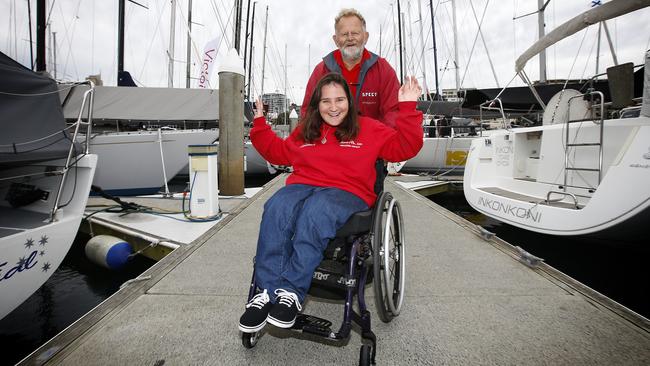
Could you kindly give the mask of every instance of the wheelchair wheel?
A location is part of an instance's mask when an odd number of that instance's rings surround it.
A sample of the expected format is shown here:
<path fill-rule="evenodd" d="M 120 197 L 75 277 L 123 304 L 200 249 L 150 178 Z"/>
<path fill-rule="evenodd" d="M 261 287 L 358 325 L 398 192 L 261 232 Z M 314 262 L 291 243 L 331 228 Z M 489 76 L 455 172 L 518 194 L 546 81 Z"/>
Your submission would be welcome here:
<path fill-rule="evenodd" d="M 403 301 L 405 278 L 405 267 L 404 236 L 400 204 L 388 192 L 384 192 L 378 201 L 373 224 L 373 265 L 375 301 L 379 318 L 384 322 L 389 322 L 395 317 L 399 315 Z"/>
<path fill-rule="evenodd" d="M 372 352 L 371 346 L 367 345 L 362 345 L 360 349 L 359 366 L 368 366 L 372 365 L 371 360 L 371 350 Z"/>
<path fill-rule="evenodd" d="M 249 349 L 255 347 L 259 339 L 259 335 L 258 332 L 254 332 L 256 333 L 242 333 L 242 343 L 245 348 Z"/>

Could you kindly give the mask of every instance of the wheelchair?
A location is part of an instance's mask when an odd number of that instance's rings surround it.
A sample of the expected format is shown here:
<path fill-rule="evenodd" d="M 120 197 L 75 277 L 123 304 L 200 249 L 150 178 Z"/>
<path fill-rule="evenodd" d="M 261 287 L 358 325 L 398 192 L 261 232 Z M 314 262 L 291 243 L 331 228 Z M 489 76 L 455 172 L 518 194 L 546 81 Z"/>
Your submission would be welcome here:
<path fill-rule="evenodd" d="M 374 365 L 377 346 L 376 336 L 371 329 L 370 313 L 367 308 L 365 297 L 366 286 L 372 283 L 377 314 L 380 320 L 387 323 L 400 314 L 404 298 L 405 274 L 404 231 L 400 205 L 389 192 L 384 191 L 379 196 L 373 209 L 356 213 L 340 228 L 325 250 L 323 259 L 314 273 L 309 293 L 311 297 L 339 300 L 344 298 L 343 321 L 337 332 L 332 331 L 332 321 L 299 312 L 294 325 L 291 329 L 318 336 L 336 342 L 345 343 L 350 337 L 353 322 L 359 326 L 363 344 L 360 349 L 359 365 Z M 242 333 L 242 342 L 244 347 L 252 349 L 257 343 L 261 334 L 257 333 Z M 255 282 L 254 270 L 248 296 L 248 302 L 260 291 Z M 358 312 L 353 306 L 355 295 L 358 303 Z"/>

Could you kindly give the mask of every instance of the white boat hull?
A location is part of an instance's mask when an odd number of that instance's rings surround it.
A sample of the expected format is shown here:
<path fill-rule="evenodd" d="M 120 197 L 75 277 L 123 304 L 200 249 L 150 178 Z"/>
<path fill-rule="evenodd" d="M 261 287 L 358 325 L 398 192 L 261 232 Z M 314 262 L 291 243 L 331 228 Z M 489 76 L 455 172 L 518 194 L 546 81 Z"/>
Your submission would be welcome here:
<path fill-rule="evenodd" d="M 439 174 L 447 172 L 451 174 L 463 174 L 465 167 L 467 154 L 475 137 L 451 137 L 431 138 L 425 137 L 423 147 L 415 157 L 406 161 L 401 170 L 405 172 L 427 172 L 435 174 Z"/>
<path fill-rule="evenodd" d="M 497 220 L 525 229 L 546 234 L 569 236 L 585 235 L 598 236 L 605 234 L 611 237 L 612 231 L 625 225 L 628 230 L 614 234 L 621 236 L 635 236 L 634 231 L 641 231 L 642 227 L 633 228 L 632 222 L 650 222 L 650 119 L 646 117 L 625 119 L 604 120 L 602 173 L 600 183 L 597 172 L 578 170 L 569 170 L 565 181 L 564 124 L 550 125 L 498 132 L 487 138 L 480 138 L 473 142 L 468 158 L 464 178 L 464 193 L 469 204 L 478 211 Z M 581 168 L 598 168 L 598 146 L 573 147 L 568 158 L 570 167 Z M 599 140 L 599 125 L 592 122 L 571 123 L 569 135 L 572 143 L 587 143 Z"/>
<path fill-rule="evenodd" d="M 158 192 L 165 183 L 162 166 L 161 150 L 158 131 L 140 131 L 136 132 L 105 133 L 92 137 L 90 148 L 91 152 L 98 155 L 99 160 L 93 184 L 112 194 L 121 195 L 149 194 Z M 212 144 L 218 138 L 218 130 L 162 130 L 162 147 L 166 177 L 168 181 L 188 167 L 188 145 Z"/>
<path fill-rule="evenodd" d="M 69 250 L 77 233 L 87 201 L 90 188 L 97 162 L 97 155 L 86 155 L 77 162 L 77 167 L 70 168 L 59 205 L 63 207 L 57 213 L 55 220 L 50 222 L 49 213 L 53 206 L 61 176 L 39 176 L 28 182 L 49 193 L 47 200 L 40 200 L 18 209 L 10 208 L 4 201 L 0 207 L 2 214 L 0 221 L 0 318 L 4 317 L 24 301 L 43 285 L 59 266 Z M 1 172 L 3 177 L 14 176 L 28 171 L 29 166 Z M 65 161 L 61 160 L 54 162 L 44 162 L 38 164 L 37 170 L 43 171 L 43 166 L 61 166 Z M 0 189 L 0 195 L 4 198 L 7 191 L 6 187 Z"/>

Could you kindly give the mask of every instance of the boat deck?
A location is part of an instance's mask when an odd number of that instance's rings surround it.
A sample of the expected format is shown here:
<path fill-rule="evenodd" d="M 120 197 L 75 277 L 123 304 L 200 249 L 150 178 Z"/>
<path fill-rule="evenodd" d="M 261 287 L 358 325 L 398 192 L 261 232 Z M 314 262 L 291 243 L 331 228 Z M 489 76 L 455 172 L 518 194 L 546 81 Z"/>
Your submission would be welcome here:
<path fill-rule="evenodd" d="M 46 213 L 35 212 L 23 209 L 16 209 L 4 206 L 0 206 L 0 238 L 15 234 L 16 233 L 46 225 L 49 221 L 50 215 Z"/>
<path fill-rule="evenodd" d="M 378 338 L 377 363 L 387 365 L 446 364 L 519 365 L 559 364 L 568 365 L 641 365 L 650 363 L 650 321 L 628 310 L 543 263 L 531 268 L 520 261 L 517 250 L 497 237 L 482 239 L 479 228 L 412 191 L 400 187 L 389 177 L 385 185 L 401 203 L 405 220 L 407 277 L 405 303 L 400 316 L 386 325 L 373 316 L 373 329 Z M 348 344 L 336 346 L 300 333 L 267 327 L 255 349 L 244 349 L 236 324 L 246 301 L 263 204 L 283 183 L 281 176 L 268 183 L 260 193 L 241 204 L 196 242 L 178 248 L 139 277 L 24 360 L 22 364 L 93 365 L 135 364 L 144 365 L 300 365 L 357 365 L 361 342 L 359 334 L 354 331 Z M 332 320 L 336 329 L 342 318 L 342 305 L 310 297 L 304 307 L 304 312 Z M 366 291 L 367 303 L 374 304 L 371 291 Z"/>

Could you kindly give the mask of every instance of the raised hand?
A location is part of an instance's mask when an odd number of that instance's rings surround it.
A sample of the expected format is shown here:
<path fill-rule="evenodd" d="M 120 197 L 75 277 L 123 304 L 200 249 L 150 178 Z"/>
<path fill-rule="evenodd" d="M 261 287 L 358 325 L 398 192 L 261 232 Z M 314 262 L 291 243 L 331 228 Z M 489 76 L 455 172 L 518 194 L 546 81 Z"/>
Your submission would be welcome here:
<path fill-rule="evenodd" d="M 261 99 L 261 97 L 258 97 L 255 103 L 255 111 L 254 118 L 263 117 L 264 115 L 264 108 L 263 103 Z"/>
<path fill-rule="evenodd" d="M 418 83 L 416 77 L 412 76 L 407 76 L 405 81 L 399 90 L 398 95 L 398 102 L 411 101 L 417 101 L 417 100 L 421 94 L 422 90 Z"/>

